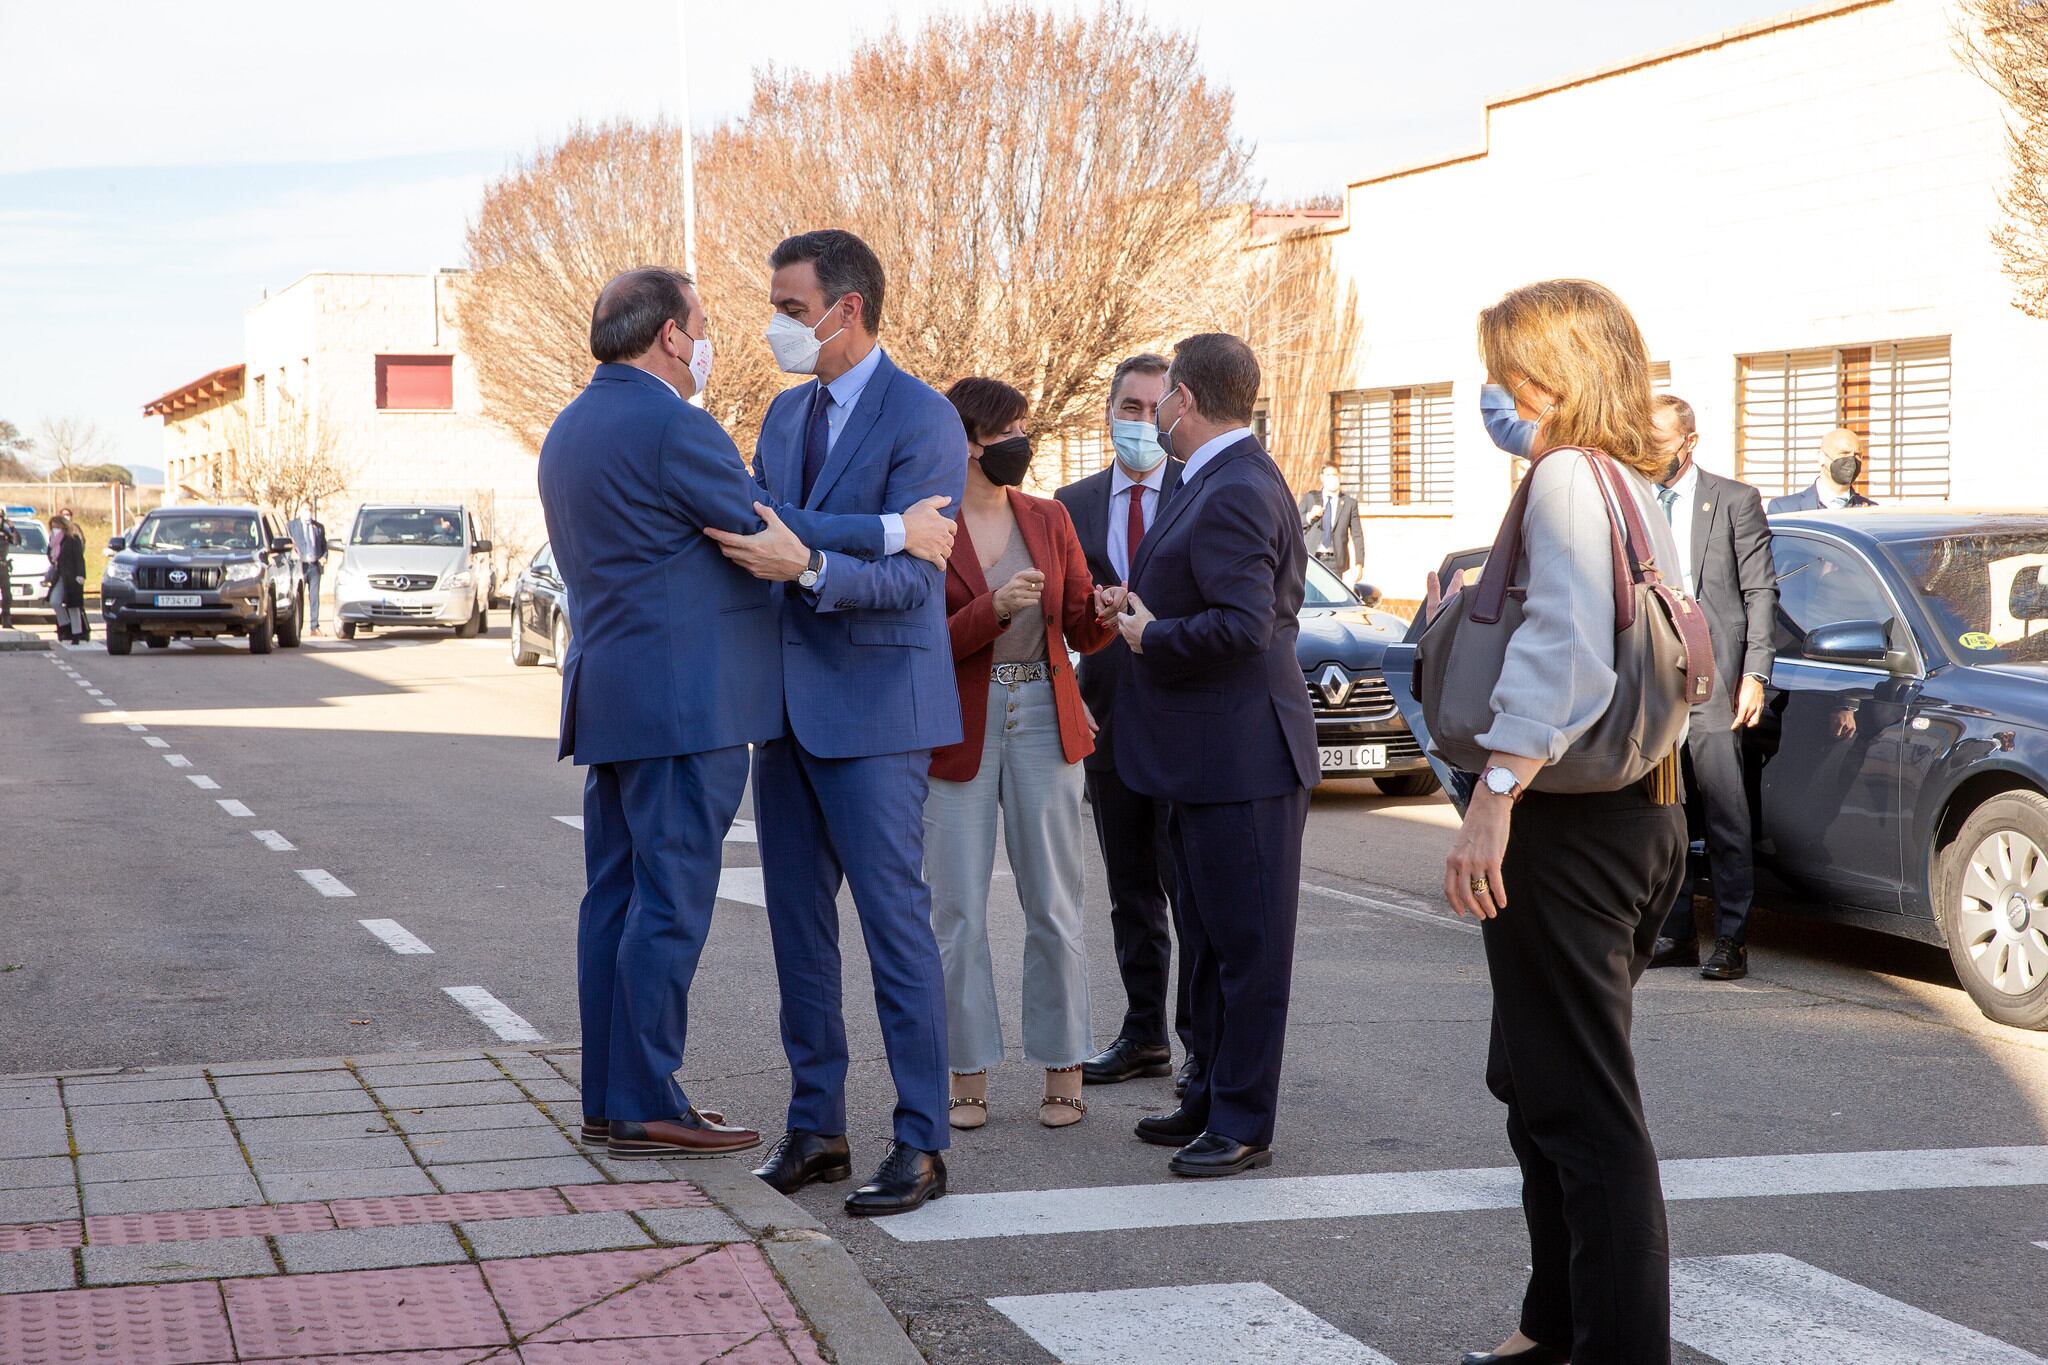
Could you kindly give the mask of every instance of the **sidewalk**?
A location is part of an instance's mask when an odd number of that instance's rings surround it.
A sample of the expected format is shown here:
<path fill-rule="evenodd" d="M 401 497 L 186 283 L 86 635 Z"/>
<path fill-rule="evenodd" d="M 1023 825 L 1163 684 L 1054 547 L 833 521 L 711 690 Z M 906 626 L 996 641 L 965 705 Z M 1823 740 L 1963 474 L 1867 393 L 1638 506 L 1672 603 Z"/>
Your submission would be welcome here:
<path fill-rule="evenodd" d="M 749 1159 L 615 1162 L 579 1148 L 575 1050 L 497 1050 L 0 1077 L 0 1365 L 94 1360 L 130 1365 L 203 1365 L 272 1360 L 317 1365 L 826 1365 L 917 1365 L 922 1360 L 845 1252 L 811 1216 L 748 1174 Z"/>
<path fill-rule="evenodd" d="M 0 652 L 27 651 L 47 651 L 55 647 L 53 636 L 34 633 L 18 627 L 0 629 Z"/>

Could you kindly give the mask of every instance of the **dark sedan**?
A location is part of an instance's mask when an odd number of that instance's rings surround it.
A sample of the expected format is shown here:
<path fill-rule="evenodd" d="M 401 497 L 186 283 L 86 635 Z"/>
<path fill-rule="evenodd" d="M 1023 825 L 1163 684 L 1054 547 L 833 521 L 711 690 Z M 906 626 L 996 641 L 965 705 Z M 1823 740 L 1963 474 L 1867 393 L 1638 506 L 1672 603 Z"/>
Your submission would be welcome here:
<path fill-rule="evenodd" d="M 510 598 L 510 654 L 513 664 L 524 667 L 537 664 L 544 652 L 559 672 L 572 636 L 566 590 L 558 574 L 549 545 L 544 543 L 515 581 Z"/>
<path fill-rule="evenodd" d="M 1315 714 L 1320 764 L 1325 778 L 1371 777 L 1382 791 L 1391 796 L 1421 796 L 1437 790 L 1438 780 L 1402 716 L 1380 668 L 1385 649 L 1402 638 L 1408 624 L 1397 616 L 1363 606 L 1333 573 L 1312 559 L 1308 562 L 1305 599 L 1299 620 L 1297 651 Z"/>
<path fill-rule="evenodd" d="M 1762 724 L 1748 735 L 1749 765 L 1758 794 L 1756 838 L 1760 899 L 1778 910 L 1818 915 L 1946 946 L 1963 985 L 1989 1018 L 2025 1028 L 2048 1029 L 2048 581 L 2048 513 L 1989 510 L 1881 508 L 1772 517 L 1773 551 L 1780 592 L 1776 661 Z M 1386 665 L 1414 726 L 1422 721 L 1410 691 L 1412 644 L 1393 649 Z M 1455 556 L 1446 568 L 1469 566 L 1476 556 Z M 1470 790 L 1462 776 L 1452 776 L 1453 790 Z"/>

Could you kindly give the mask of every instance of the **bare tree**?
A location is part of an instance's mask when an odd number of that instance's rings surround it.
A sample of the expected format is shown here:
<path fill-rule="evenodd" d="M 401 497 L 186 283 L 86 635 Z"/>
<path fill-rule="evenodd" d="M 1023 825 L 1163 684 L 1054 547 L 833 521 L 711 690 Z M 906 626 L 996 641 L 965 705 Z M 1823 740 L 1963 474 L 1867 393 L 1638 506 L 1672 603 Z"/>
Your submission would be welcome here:
<path fill-rule="evenodd" d="M 1955 22 L 1955 35 L 1964 59 L 2004 100 L 2009 173 L 1999 198 L 2005 219 L 1992 231 L 2005 273 L 2014 281 L 2014 304 L 2033 317 L 2048 318 L 2048 5 L 2039 0 L 1962 0 Z"/>
<path fill-rule="evenodd" d="M 1331 395 L 1350 385 L 1362 336 L 1356 286 L 1338 272 L 1328 236 L 1309 227 L 1246 248 L 1230 299 L 1242 318 L 1237 328 L 1260 357 L 1272 452 L 1293 488 L 1311 486 L 1318 466 L 1332 456 Z"/>
<path fill-rule="evenodd" d="M 342 460 L 327 429 L 313 420 L 303 404 L 292 393 L 280 391 L 268 420 L 261 428 L 249 422 L 246 409 L 238 408 L 225 415 L 227 459 L 224 474 L 234 493 L 291 516 L 347 489 L 354 470 Z"/>
<path fill-rule="evenodd" d="M 1034 426 L 1053 435 L 1097 426 L 1108 371 L 1121 356 L 1214 324 L 1236 254 L 1220 234 L 1249 197 L 1248 152 L 1230 133 L 1231 96 L 1202 77 L 1192 37 L 1160 28 L 1118 0 L 1080 17 L 1048 13 L 1014 1 L 932 22 L 908 38 L 896 28 L 855 48 L 845 69 L 822 75 L 762 70 L 746 113 L 698 140 L 698 266 L 719 357 L 707 405 L 746 444 L 772 396 L 787 384 L 756 335 L 766 321 L 766 255 L 783 235 L 813 227 L 847 226 L 873 245 L 889 273 L 884 339 L 900 365 L 939 386 L 968 373 L 1000 374 L 1032 397 Z M 473 276 L 459 297 L 458 314 L 490 411 L 532 444 L 588 376 L 588 309 L 604 278 L 637 264 L 681 261 L 673 128 L 615 124 L 583 129 L 490 187 L 468 237 Z"/>
<path fill-rule="evenodd" d="M 52 465 L 51 477 L 58 481 L 73 481 L 76 472 L 86 467 L 105 463 L 112 445 L 105 432 L 92 420 L 73 416 L 46 418 L 40 425 L 37 446 L 38 454 Z"/>

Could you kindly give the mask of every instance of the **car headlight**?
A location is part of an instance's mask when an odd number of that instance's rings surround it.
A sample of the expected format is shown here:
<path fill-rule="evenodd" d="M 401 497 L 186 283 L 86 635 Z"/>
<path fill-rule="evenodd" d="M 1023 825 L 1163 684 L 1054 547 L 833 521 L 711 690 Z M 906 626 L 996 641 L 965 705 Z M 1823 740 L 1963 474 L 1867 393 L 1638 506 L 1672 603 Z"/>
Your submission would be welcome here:
<path fill-rule="evenodd" d="M 104 577 L 108 580 L 132 583 L 134 575 L 133 566 L 117 561 L 110 561 L 105 564 Z"/>
<path fill-rule="evenodd" d="M 225 570 L 224 581 L 231 584 L 252 581 L 260 577 L 263 571 L 263 565 L 253 562 L 240 562 L 228 565 Z"/>
<path fill-rule="evenodd" d="M 442 589 L 458 589 L 468 587 L 472 581 L 472 574 L 467 568 L 454 571 L 443 578 L 441 585 Z"/>

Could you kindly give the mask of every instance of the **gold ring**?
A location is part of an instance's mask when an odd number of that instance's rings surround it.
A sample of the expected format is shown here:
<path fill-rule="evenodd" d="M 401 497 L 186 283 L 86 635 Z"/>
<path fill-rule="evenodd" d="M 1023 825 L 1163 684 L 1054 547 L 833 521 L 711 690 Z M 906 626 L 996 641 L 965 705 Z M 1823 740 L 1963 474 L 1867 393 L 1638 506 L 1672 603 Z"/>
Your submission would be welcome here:
<path fill-rule="evenodd" d="M 1484 877 L 1476 877 L 1471 879 L 1469 884 L 1472 892 L 1478 895 L 1488 895 L 1490 888 L 1490 881 Z"/>

